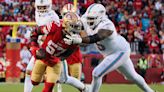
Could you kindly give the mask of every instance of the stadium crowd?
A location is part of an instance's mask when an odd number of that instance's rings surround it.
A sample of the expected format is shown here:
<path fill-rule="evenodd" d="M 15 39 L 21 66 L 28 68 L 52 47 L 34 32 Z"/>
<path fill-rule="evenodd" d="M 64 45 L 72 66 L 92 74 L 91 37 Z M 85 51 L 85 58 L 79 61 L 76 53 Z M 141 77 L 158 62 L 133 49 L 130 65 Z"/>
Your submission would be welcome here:
<path fill-rule="evenodd" d="M 102 3 L 106 8 L 107 12 L 107 16 L 114 22 L 119 33 L 127 39 L 131 45 L 132 53 L 143 54 L 150 54 L 150 53 L 154 55 L 163 54 L 164 52 L 164 9 L 163 0 L 79 0 L 78 6 L 80 15 L 82 15 L 85 11 L 88 6 L 95 2 L 98 3 Z M 10 21 L 21 22 L 19 21 L 34 22 L 35 20 L 35 8 L 34 1 L 36 0 L 1 0 L 0 3 L 0 21 L 7 21 L 12 22 Z M 11 36 L 12 32 L 12 27 L 8 26 L 0 26 L 0 58 L 4 58 L 5 56 L 5 49 L 6 43 L 5 39 Z M 30 34 L 32 30 L 35 30 L 35 27 L 24 26 L 20 26 L 18 29 L 18 36 L 21 38 L 22 46 L 27 45 L 27 47 L 30 40 Z M 53 8 L 57 13 L 60 17 L 60 10 L 62 9 L 63 5 L 69 2 L 71 2 L 74 0 L 53 0 Z"/>

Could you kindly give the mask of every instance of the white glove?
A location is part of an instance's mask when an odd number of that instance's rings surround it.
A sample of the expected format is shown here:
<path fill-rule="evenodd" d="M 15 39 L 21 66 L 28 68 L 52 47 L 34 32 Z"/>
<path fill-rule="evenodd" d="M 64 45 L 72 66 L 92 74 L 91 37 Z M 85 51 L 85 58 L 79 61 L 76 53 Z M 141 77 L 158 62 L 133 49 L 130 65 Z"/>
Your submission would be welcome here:
<path fill-rule="evenodd" d="M 65 43 L 69 45 L 82 43 L 82 37 L 81 39 L 80 35 L 76 34 L 72 34 L 70 35 L 66 35 L 67 38 L 64 38 Z"/>

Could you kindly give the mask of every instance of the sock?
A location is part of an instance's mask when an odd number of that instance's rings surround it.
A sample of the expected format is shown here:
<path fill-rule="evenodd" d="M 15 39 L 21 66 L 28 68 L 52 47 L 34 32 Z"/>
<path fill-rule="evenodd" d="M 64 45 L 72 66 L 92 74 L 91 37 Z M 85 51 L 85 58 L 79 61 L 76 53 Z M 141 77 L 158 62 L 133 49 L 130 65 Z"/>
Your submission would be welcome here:
<path fill-rule="evenodd" d="M 80 90 L 83 90 L 85 87 L 85 85 L 79 80 L 73 77 L 69 76 L 68 78 L 67 76 L 67 81 L 65 83 L 70 85 Z"/>
<path fill-rule="evenodd" d="M 59 83 L 57 83 L 57 92 L 62 92 L 62 85 Z"/>
<path fill-rule="evenodd" d="M 91 85 L 91 92 L 99 92 L 101 84 L 102 84 L 102 77 L 93 77 L 93 79 Z"/>
<path fill-rule="evenodd" d="M 32 92 L 33 84 L 32 86 L 30 75 L 26 75 L 25 78 L 24 88 L 24 92 Z"/>
<path fill-rule="evenodd" d="M 46 82 L 44 83 L 44 87 L 42 91 L 43 92 L 52 92 L 54 85 L 54 83 L 50 83 Z"/>

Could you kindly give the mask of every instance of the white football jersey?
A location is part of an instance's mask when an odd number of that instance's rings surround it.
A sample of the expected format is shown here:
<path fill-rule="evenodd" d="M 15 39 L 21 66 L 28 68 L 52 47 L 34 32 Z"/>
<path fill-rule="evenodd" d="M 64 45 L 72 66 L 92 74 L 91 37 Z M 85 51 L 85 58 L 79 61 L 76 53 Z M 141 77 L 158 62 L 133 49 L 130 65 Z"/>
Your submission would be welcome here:
<path fill-rule="evenodd" d="M 47 24 L 53 21 L 58 22 L 56 23 L 60 23 L 59 16 L 52 10 L 47 13 L 41 13 L 35 12 L 35 20 L 38 26 L 42 26 Z"/>
<path fill-rule="evenodd" d="M 111 35 L 107 38 L 96 43 L 95 44 L 97 48 L 100 52 L 101 53 L 105 56 L 113 53 L 119 51 L 128 51 L 130 50 L 130 46 L 128 42 L 126 41 L 127 40 L 120 35 L 118 34 L 117 33 L 116 29 L 112 21 L 110 20 L 106 17 L 103 18 L 94 29 L 90 29 L 88 25 L 87 24 L 85 16 L 82 16 L 81 20 L 82 20 L 84 27 L 84 31 L 85 29 L 88 35 L 93 35 L 99 32 L 97 31 L 100 29 L 105 29 L 113 31 L 112 35 Z"/>

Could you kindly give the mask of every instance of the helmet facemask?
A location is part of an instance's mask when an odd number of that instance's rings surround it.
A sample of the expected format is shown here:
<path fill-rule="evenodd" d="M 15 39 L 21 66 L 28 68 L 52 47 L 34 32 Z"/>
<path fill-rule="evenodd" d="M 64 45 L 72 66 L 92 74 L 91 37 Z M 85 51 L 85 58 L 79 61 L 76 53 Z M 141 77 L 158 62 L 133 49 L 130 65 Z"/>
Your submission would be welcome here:
<path fill-rule="evenodd" d="M 77 34 L 80 33 L 81 29 L 82 31 L 82 22 L 79 20 L 73 23 L 70 23 L 70 30 L 71 32 L 76 34 L 77 32 Z"/>
<path fill-rule="evenodd" d="M 94 4 L 90 5 L 87 9 L 85 14 L 87 23 L 91 29 L 92 29 L 98 25 L 102 19 L 102 18 L 106 16 L 106 10 L 104 6 L 100 4 Z"/>
<path fill-rule="evenodd" d="M 68 13 L 63 17 L 63 21 L 62 25 L 64 29 L 64 33 L 69 34 L 75 33 L 79 33 L 82 29 L 82 23 L 79 19 L 79 16 L 74 13 Z"/>
<path fill-rule="evenodd" d="M 35 8 L 38 13 L 46 13 L 52 10 L 52 0 L 35 0 Z"/>
<path fill-rule="evenodd" d="M 98 17 L 92 17 L 88 16 L 87 19 L 87 24 L 92 28 L 93 28 L 97 25 L 99 21 L 98 22 Z"/>
<path fill-rule="evenodd" d="M 36 6 L 37 10 L 37 12 L 41 13 L 45 13 L 49 12 L 50 8 L 50 5 L 46 5 L 44 6 Z"/>

